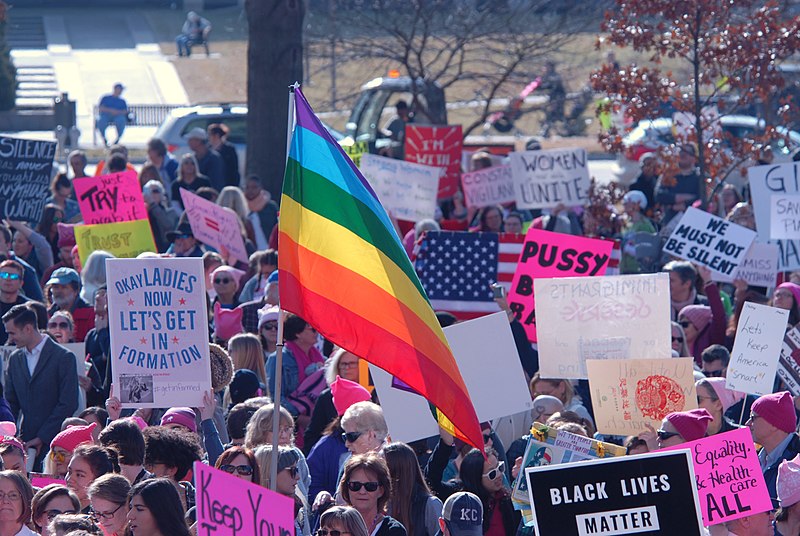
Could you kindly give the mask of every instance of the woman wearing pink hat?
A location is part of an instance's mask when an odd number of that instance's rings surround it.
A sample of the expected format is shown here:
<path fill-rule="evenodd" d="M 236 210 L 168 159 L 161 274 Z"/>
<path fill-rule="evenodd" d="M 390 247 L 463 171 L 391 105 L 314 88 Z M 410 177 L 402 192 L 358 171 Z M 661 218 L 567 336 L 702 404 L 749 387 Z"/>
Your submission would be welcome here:
<path fill-rule="evenodd" d="M 793 459 L 782 461 L 779 468 L 776 485 L 778 499 L 780 506 L 775 516 L 776 525 L 781 535 L 786 536 L 800 536 L 800 454 Z"/>
<path fill-rule="evenodd" d="M 659 430 L 653 430 L 651 426 L 647 425 L 648 431 L 639 434 L 639 438 L 643 439 L 647 444 L 650 451 L 676 446 L 703 438 L 706 434 L 709 422 L 713 420 L 712 415 L 706 410 L 701 408 L 688 411 L 670 413 L 663 419 Z"/>
<path fill-rule="evenodd" d="M 790 282 L 785 282 L 778 286 L 774 291 L 771 305 L 778 308 L 789 310 L 790 312 L 788 320 L 788 325 L 793 326 L 800 322 L 800 285 Z"/>
<path fill-rule="evenodd" d="M 50 451 L 45 460 L 45 473 L 53 475 L 59 478 L 65 478 L 68 470 L 68 465 L 74 451 L 79 445 L 93 442 L 92 432 L 97 424 L 93 423 L 85 426 L 72 426 L 67 428 L 55 436 L 50 445 Z"/>
<path fill-rule="evenodd" d="M 725 416 L 725 412 L 736 403 L 744 399 L 744 394 L 730 390 L 725 387 L 726 378 L 706 378 L 696 382 L 696 390 L 698 403 L 698 407 L 707 410 L 714 419 L 708 423 L 706 436 L 709 436 L 734 430 L 741 427 L 735 424 Z"/>

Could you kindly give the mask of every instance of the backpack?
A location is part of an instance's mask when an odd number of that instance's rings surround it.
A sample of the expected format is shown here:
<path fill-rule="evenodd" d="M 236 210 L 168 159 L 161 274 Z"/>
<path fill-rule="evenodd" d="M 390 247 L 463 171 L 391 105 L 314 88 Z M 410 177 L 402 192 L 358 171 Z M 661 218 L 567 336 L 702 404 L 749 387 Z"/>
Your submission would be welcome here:
<path fill-rule="evenodd" d="M 290 403 L 295 406 L 300 415 L 310 416 L 318 398 L 321 392 L 328 387 L 325 377 L 325 367 L 322 367 L 306 377 L 298 386 L 293 393 L 287 396 Z"/>

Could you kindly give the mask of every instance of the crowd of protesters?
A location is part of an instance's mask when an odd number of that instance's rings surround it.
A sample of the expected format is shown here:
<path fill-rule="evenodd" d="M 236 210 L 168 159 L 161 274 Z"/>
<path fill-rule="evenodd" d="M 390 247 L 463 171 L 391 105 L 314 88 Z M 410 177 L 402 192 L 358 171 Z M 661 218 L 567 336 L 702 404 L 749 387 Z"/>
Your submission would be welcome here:
<path fill-rule="evenodd" d="M 677 176 L 662 177 L 657 155 L 642 157 L 642 173 L 622 199 L 537 212 L 517 210 L 512 206 L 468 210 L 460 193 L 441 206 L 436 220 L 397 225 L 408 247 L 427 229 L 522 233 L 529 226 L 558 232 L 617 239 L 623 241 L 622 273 L 669 272 L 673 356 L 694 357 L 698 410 L 667 415 L 659 429 L 650 429 L 636 437 L 604 437 L 596 432 L 588 382 L 539 377 L 535 346 L 516 340 L 532 397 L 532 412 L 482 423 L 486 455 L 446 433 L 410 444 L 392 442 L 380 402 L 358 357 L 329 344 L 303 318 L 279 311 L 277 233 L 278 207 L 257 175 L 240 179 L 234 152 L 223 158 L 215 147 L 225 146 L 225 125 L 190 131 L 191 152 L 175 160 L 161 139 L 148 142 L 146 162 L 130 162 L 125 146 L 112 146 L 96 174 L 137 170 L 158 255 L 202 258 L 207 282 L 213 392 L 205 392 L 204 407 L 124 410 L 112 387 L 105 262 L 113 254 L 95 250 L 81 264 L 72 224 L 82 220 L 71 181 L 87 175 L 87 156 L 79 150 L 69 154 L 66 170 L 56 175 L 38 226 L 10 220 L 0 226 L 0 345 L 16 345 L 7 365 L 0 409 L 0 536 L 33 534 L 182 535 L 194 530 L 197 506 L 191 468 L 198 460 L 253 484 L 270 487 L 293 500 L 296 535 L 431 536 L 438 534 L 531 534 L 512 504 L 510 490 L 518 472 L 532 422 L 625 445 L 630 453 L 643 453 L 748 425 L 761 448 L 759 459 L 777 509 L 777 525 L 784 536 L 800 535 L 800 450 L 796 401 L 777 380 L 773 394 L 757 398 L 728 390 L 724 382 L 739 315 L 746 300 L 790 310 L 787 331 L 800 322 L 800 274 L 790 274 L 772 289 L 750 287 L 743 280 L 720 286 L 705 268 L 657 254 L 646 248 L 672 220 L 700 198 L 694 147 L 681 148 Z M 246 264 L 197 240 L 183 211 L 180 193 L 182 187 L 237 213 L 250 261 Z M 734 222 L 755 229 L 752 208 L 735 188 L 725 188 L 709 207 Z M 771 534 L 771 513 L 762 513 L 711 529 L 711 534 Z M 278 324 L 283 314 L 284 339 L 280 405 L 274 405 Z M 67 343 L 81 343 L 88 371 L 79 375 Z M 485 151 L 472 154 L 471 171 L 496 163 Z M 64 481 L 35 489 L 37 472 Z M 273 418 L 280 421 L 277 456 L 273 456 Z M 498 298 L 512 325 L 518 323 L 503 297 Z M 443 325 L 454 322 L 451 314 L 440 313 Z"/>

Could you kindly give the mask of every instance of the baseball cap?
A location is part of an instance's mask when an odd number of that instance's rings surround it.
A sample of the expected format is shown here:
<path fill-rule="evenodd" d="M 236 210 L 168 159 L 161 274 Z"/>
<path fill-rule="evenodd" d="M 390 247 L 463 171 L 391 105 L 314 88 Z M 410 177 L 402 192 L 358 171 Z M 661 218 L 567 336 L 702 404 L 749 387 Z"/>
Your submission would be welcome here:
<path fill-rule="evenodd" d="M 81 280 L 77 272 L 71 268 L 63 267 L 57 269 L 52 273 L 50 278 L 47 282 L 47 285 L 57 284 L 64 285 L 75 283 L 80 286 Z"/>
<path fill-rule="evenodd" d="M 453 536 L 483 536 L 483 507 L 479 498 L 475 495 L 469 492 L 459 492 L 448 497 L 444 504 L 442 516 L 446 522 L 450 531 Z"/>

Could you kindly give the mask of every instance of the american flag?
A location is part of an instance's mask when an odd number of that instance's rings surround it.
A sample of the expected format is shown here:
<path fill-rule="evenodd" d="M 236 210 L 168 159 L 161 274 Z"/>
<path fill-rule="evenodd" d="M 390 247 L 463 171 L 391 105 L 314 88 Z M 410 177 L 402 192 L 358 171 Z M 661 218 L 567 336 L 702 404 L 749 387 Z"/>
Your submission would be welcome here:
<path fill-rule="evenodd" d="M 496 281 L 509 290 L 526 235 L 505 233 L 439 231 L 428 231 L 420 238 L 412 257 L 418 275 L 434 310 L 450 312 L 462 321 L 486 315 L 500 310 L 494 300 L 490 285 Z M 617 274 L 620 254 L 619 242 L 615 240 L 607 275 Z"/>

